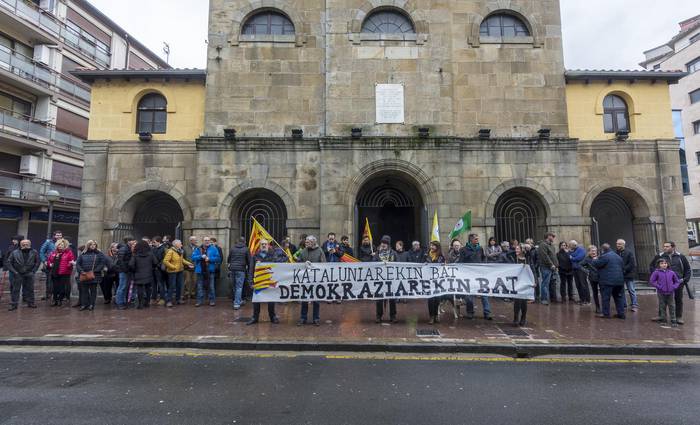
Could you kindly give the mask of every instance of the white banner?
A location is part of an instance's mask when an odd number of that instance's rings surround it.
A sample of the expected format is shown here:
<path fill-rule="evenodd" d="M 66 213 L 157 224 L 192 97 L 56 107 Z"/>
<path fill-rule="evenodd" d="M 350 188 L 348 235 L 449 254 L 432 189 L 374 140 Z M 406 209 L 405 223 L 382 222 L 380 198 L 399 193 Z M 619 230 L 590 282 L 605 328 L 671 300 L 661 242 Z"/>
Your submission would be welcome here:
<path fill-rule="evenodd" d="M 307 264 L 272 263 L 257 265 L 254 280 L 254 302 L 335 301 L 402 299 L 423 299 L 446 295 L 464 296 L 469 295 L 533 300 L 535 279 L 529 266 L 513 264 L 450 264 L 446 265 L 401 263 L 321 263 Z"/>

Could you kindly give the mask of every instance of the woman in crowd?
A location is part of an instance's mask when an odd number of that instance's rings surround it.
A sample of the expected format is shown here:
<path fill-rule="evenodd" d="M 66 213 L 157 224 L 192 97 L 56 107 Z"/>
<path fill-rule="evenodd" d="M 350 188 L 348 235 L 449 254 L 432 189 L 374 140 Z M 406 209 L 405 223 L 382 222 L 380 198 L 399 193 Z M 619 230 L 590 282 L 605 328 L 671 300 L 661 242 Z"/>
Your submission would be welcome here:
<path fill-rule="evenodd" d="M 62 306 L 63 300 L 67 298 L 69 293 L 68 291 L 71 284 L 71 277 L 73 273 L 73 269 L 75 262 L 75 258 L 72 252 L 69 248 L 68 240 L 62 239 L 57 241 L 55 245 L 56 249 L 52 252 L 48 258 L 47 263 L 50 270 L 53 287 L 53 306 Z"/>
<path fill-rule="evenodd" d="M 116 266 L 118 255 L 118 243 L 112 243 L 106 254 L 109 261 L 109 265 L 102 280 L 101 279 L 100 286 L 104 300 L 104 304 L 111 304 L 113 296 L 113 288 L 115 288 L 118 281 L 118 272 Z"/>
<path fill-rule="evenodd" d="M 104 271 L 109 267 L 110 263 L 108 258 L 102 252 L 98 250 L 97 243 L 93 240 L 89 240 L 85 246 L 85 250 L 78 258 L 76 265 L 80 289 L 80 303 L 81 301 L 80 311 L 88 310 L 93 311 L 95 305 L 97 293 L 97 286 L 102 279 Z"/>
<path fill-rule="evenodd" d="M 573 284 L 574 280 L 573 271 L 573 267 L 567 242 L 561 242 L 559 245 L 559 250 L 557 254 L 557 258 L 559 263 L 560 291 L 561 299 L 564 303 L 567 299 L 572 302 L 574 301 L 573 292 Z"/>
<path fill-rule="evenodd" d="M 166 252 L 163 260 L 163 264 L 166 270 L 168 277 L 168 284 L 166 294 L 166 307 L 172 308 L 175 303 L 180 304 L 180 297 L 181 289 L 184 283 L 184 273 L 185 267 L 192 268 L 194 265 L 185 259 L 181 241 L 177 239 L 173 241 L 172 246 Z"/>
<path fill-rule="evenodd" d="M 159 265 L 148 242 L 143 240 L 136 244 L 133 255 L 129 263 L 129 268 L 133 273 L 133 279 L 138 301 L 137 309 L 141 309 L 150 307 L 149 291 L 154 282 L 154 269 Z"/>
<path fill-rule="evenodd" d="M 598 258 L 598 250 L 595 245 L 591 245 L 588 249 L 587 254 L 581 264 L 582 269 L 586 274 L 591 287 L 597 315 L 601 312 L 598 271 L 596 267 L 593 266 L 593 261 Z"/>
<path fill-rule="evenodd" d="M 490 237 L 485 251 L 486 259 L 488 263 L 495 263 L 499 262 L 502 253 L 502 249 L 497 242 L 495 237 Z"/>
<path fill-rule="evenodd" d="M 527 325 L 527 320 L 528 300 L 522 299 L 514 299 L 514 318 L 513 325 L 516 326 L 523 327 Z M 521 245 L 515 245 L 515 263 L 525 265 L 529 265 L 529 261 L 523 248 Z M 532 286 L 536 288 L 536 284 Z"/>
<path fill-rule="evenodd" d="M 445 264 L 445 259 L 442 253 L 441 243 L 437 241 L 432 241 L 429 246 L 429 250 L 427 256 L 427 262 L 435 264 Z M 428 308 L 430 317 L 429 324 L 434 324 L 439 323 L 438 312 L 439 314 L 439 306 L 443 296 L 436 296 L 428 299 Z"/>

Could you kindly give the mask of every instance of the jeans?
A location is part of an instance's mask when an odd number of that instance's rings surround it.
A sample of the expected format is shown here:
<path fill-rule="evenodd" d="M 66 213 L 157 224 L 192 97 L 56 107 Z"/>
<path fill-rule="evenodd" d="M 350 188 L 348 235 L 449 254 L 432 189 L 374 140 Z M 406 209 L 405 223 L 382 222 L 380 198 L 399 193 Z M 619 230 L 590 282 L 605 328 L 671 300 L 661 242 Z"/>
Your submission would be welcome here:
<path fill-rule="evenodd" d="M 540 287 L 540 301 L 544 303 L 549 303 L 549 293 L 550 283 L 552 276 L 553 272 L 551 268 L 544 267 L 540 267 L 541 280 Z"/>
<path fill-rule="evenodd" d="M 666 313 L 668 308 L 669 317 L 672 323 L 675 323 L 677 319 L 676 315 L 675 300 L 675 294 L 662 294 L 657 292 L 657 294 L 659 305 L 659 315 L 660 321 L 665 322 L 667 319 L 667 315 Z"/>
<path fill-rule="evenodd" d="M 570 300 L 574 300 L 573 286 L 574 280 L 574 275 L 569 273 L 560 271 L 559 274 L 561 284 L 560 289 L 560 294 L 563 303 L 567 298 Z M 581 297 L 579 293 L 579 298 Z"/>
<path fill-rule="evenodd" d="M 52 276 L 53 292 L 53 299 L 56 303 L 62 301 L 66 298 L 67 288 L 70 285 L 71 277 L 70 275 L 63 275 L 59 276 Z"/>
<path fill-rule="evenodd" d="M 116 294 L 116 304 L 119 306 L 125 306 L 127 303 L 127 298 L 129 287 L 129 277 L 128 273 L 119 273 L 119 283 Z"/>
<path fill-rule="evenodd" d="M 35 305 L 34 284 L 34 273 L 25 275 L 15 274 L 11 281 L 11 305 L 16 306 L 19 304 L 20 290 L 24 299 L 28 305 Z"/>
<path fill-rule="evenodd" d="M 484 317 L 490 317 L 491 313 L 491 309 L 490 304 L 488 297 L 480 297 L 483 310 Z M 474 306 L 474 302 L 475 296 L 467 296 L 466 301 L 466 308 L 468 316 L 473 316 L 475 311 Z"/>
<path fill-rule="evenodd" d="M 198 272 L 197 277 L 197 285 L 196 287 L 197 291 L 196 300 L 197 304 L 202 304 L 204 300 L 205 295 L 204 278 L 204 274 Z M 207 272 L 203 272 L 208 274 L 209 281 L 207 294 L 210 303 L 215 303 L 216 298 L 215 291 L 215 284 L 216 282 L 215 273 Z"/>
<path fill-rule="evenodd" d="M 161 299 L 166 299 L 168 280 L 168 274 L 159 269 L 154 270 L 154 286 L 152 290 L 151 296 L 152 300 Z"/>
<path fill-rule="evenodd" d="M 81 307 L 87 308 L 90 307 L 94 307 L 96 302 L 98 281 L 95 281 L 85 283 L 81 282 L 79 285 L 81 294 L 80 298 L 81 300 Z"/>
<path fill-rule="evenodd" d="M 601 285 L 600 288 L 602 295 L 602 314 L 606 317 L 610 317 L 610 301 L 612 296 L 615 303 L 616 311 L 618 316 L 623 318 L 625 317 L 624 296 L 624 287 L 622 286 Z"/>
<path fill-rule="evenodd" d="M 633 279 L 626 279 L 625 281 L 625 285 L 630 296 L 630 299 L 632 307 L 638 307 L 638 302 L 636 290 L 635 280 Z M 627 306 L 626 297 L 627 296 L 623 297 L 625 302 L 625 307 Z"/>
<path fill-rule="evenodd" d="M 245 271 L 232 271 L 233 286 L 232 297 L 232 302 L 234 307 L 240 307 L 242 300 L 243 288 L 247 275 Z"/>
<path fill-rule="evenodd" d="M 172 273 L 168 273 L 168 284 L 165 297 L 166 302 L 170 302 L 175 305 L 180 298 L 180 293 L 184 280 L 184 272 L 180 272 Z"/>
<path fill-rule="evenodd" d="M 308 318 L 308 311 L 309 305 L 308 307 L 309 302 L 302 302 L 301 309 L 301 314 L 300 319 L 305 322 Z M 315 321 L 319 321 L 320 319 L 320 303 L 318 302 L 313 302 L 313 320 Z"/>

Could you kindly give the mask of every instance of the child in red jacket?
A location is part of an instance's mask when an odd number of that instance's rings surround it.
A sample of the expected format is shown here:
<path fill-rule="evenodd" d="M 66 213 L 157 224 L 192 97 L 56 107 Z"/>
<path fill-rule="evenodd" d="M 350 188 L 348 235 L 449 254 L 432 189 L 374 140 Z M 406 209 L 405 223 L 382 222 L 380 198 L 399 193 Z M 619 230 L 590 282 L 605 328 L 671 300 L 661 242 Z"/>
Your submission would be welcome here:
<path fill-rule="evenodd" d="M 678 327 L 676 316 L 675 301 L 674 292 L 680 285 L 680 281 L 677 275 L 673 271 L 669 269 L 669 263 L 664 259 L 660 259 L 657 264 L 657 268 L 652 274 L 650 280 L 650 284 L 657 289 L 657 293 L 659 304 L 659 323 L 667 323 L 666 314 L 666 310 L 668 309 L 672 327 Z"/>

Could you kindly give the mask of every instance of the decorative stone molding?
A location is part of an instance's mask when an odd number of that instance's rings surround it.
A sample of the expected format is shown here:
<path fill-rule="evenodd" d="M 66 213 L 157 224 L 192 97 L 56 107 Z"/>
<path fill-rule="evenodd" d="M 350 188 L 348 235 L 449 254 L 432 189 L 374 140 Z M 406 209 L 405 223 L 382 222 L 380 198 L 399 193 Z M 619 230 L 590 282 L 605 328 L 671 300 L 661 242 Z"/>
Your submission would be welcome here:
<path fill-rule="evenodd" d="M 540 200 L 545 208 L 548 219 L 552 217 L 551 210 L 552 206 L 557 204 L 557 197 L 552 193 L 543 185 L 532 180 L 524 178 L 520 178 L 518 179 L 514 179 L 503 182 L 492 191 L 485 205 L 485 217 L 494 217 L 495 209 L 497 203 L 500 197 L 508 191 L 514 189 L 521 188 L 525 188 L 529 189 L 535 193 L 540 197 Z"/>
<path fill-rule="evenodd" d="M 365 41 L 399 41 L 414 42 L 418 45 L 424 44 L 428 41 L 429 35 L 429 26 L 428 22 L 424 17 L 422 11 L 416 8 L 416 0 L 366 0 L 360 8 L 356 10 L 352 20 L 348 23 L 349 33 L 349 38 L 352 43 L 358 45 Z M 396 10 L 408 17 L 414 25 L 415 33 L 411 34 L 362 34 L 362 25 L 367 17 L 378 9 L 383 9 Z"/>
<path fill-rule="evenodd" d="M 285 204 L 288 219 L 297 219 L 297 213 L 296 205 L 293 199 L 287 191 L 283 187 L 269 179 L 248 179 L 240 183 L 229 192 L 222 202 L 219 209 L 219 220 L 230 220 L 232 216 L 234 204 L 241 194 L 247 191 L 255 189 L 266 189 L 271 191 L 279 196 Z"/>
<path fill-rule="evenodd" d="M 638 219 L 651 218 L 651 213 L 650 206 L 655 204 L 649 199 L 645 189 L 634 181 L 627 180 L 622 184 L 617 184 L 600 183 L 593 187 L 586 195 L 583 201 L 581 210 L 582 216 L 586 217 L 590 216 L 592 206 L 598 196 L 604 192 L 610 190 L 614 191 L 625 200 L 631 209 L 634 216 Z M 654 220 L 658 222 L 661 220 Z"/>
<path fill-rule="evenodd" d="M 307 42 L 306 34 L 303 28 L 303 21 L 300 15 L 295 12 L 296 9 L 287 0 L 252 0 L 246 2 L 234 13 L 229 40 L 230 45 L 237 46 L 241 43 L 256 42 L 279 43 L 294 43 L 298 48 Z M 273 10 L 283 14 L 294 24 L 295 35 L 264 35 L 250 36 L 241 34 L 242 28 L 246 21 L 255 14 L 268 10 Z"/>
<path fill-rule="evenodd" d="M 115 203 L 112 211 L 118 215 L 118 220 L 111 220 L 123 223 L 130 223 L 134 217 L 124 217 L 131 209 L 125 208 L 132 198 L 140 193 L 148 191 L 157 191 L 162 192 L 172 197 L 179 204 L 184 216 L 184 221 L 188 222 L 193 220 L 193 213 L 186 196 L 181 192 L 172 184 L 158 180 L 147 180 L 129 186 L 128 190 L 121 193 Z"/>

